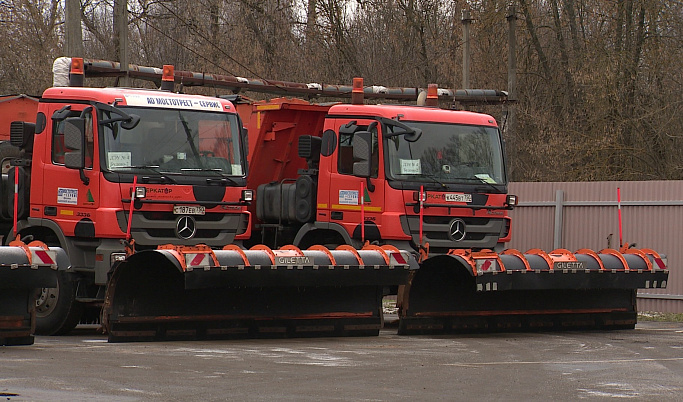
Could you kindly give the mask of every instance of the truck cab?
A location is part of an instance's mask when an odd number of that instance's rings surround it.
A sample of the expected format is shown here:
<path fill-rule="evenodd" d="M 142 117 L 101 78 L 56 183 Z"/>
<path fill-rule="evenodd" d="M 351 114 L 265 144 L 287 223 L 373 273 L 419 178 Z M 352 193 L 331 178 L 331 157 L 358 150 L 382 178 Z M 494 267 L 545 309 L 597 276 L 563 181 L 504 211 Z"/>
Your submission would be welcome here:
<path fill-rule="evenodd" d="M 317 221 L 340 226 L 355 240 L 372 241 L 392 244 L 400 248 L 414 248 L 428 244 L 432 253 L 446 253 L 453 248 L 492 249 L 509 240 L 510 219 L 507 215 L 507 184 L 501 136 L 495 120 L 489 115 L 424 107 L 385 105 L 336 105 L 330 109 L 325 125 L 322 143 L 335 143 L 337 151 L 329 153 L 330 147 L 324 147 L 328 155 L 323 154 L 320 163 Z M 369 144 L 369 158 L 353 154 L 359 140 Z M 353 172 L 359 163 L 367 165 L 366 172 Z M 361 231 L 360 222 L 364 222 L 364 237 Z"/>

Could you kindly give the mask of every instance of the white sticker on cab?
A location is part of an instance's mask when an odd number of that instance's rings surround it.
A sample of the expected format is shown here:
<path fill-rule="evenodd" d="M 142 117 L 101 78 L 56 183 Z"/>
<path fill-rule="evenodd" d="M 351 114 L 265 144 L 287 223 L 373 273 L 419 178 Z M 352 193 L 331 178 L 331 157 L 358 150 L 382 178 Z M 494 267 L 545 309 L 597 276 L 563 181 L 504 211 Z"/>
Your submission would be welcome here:
<path fill-rule="evenodd" d="M 339 205 L 359 205 L 359 196 L 358 198 L 359 192 L 356 190 L 339 190 Z"/>
<path fill-rule="evenodd" d="M 63 188 L 59 187 L 58 190 L 58 194 L 57 203 L 62 204 L 77 205 L 78 201 L 78 189 Z"/>

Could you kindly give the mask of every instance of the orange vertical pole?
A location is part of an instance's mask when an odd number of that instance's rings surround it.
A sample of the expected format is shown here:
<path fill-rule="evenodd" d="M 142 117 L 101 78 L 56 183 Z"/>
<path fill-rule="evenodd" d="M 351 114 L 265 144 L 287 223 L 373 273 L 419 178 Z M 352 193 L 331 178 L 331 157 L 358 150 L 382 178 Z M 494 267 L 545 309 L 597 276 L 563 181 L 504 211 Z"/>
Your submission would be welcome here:
<path fill-rule="evenodd" d="M 420 246 L 422 246 L 423 242 L 423 203 L 424 205 L 423 198 L 424 191 L 422 185 L 420 186 L 419 199 L 419 236 Z"/>
<path fill-rule="evenodd" d="M 18 189 L 19 173 L 18 166 L 15 166 L 14 193 L 14 206 L 13 210 L 14 214 L 13 219 L 13 237 L 15 238 L 18 233 Z"/>
<path fill-rule="evenodd" d="M 136 174 L 134 177 L 130 203 L 128 221 L 126 236 L 126 240 L 130 240 L 131 238 L 132 214 L 134 209 L 134 203 L 136 192 L 137 178 Z"/>
<path fill-rule="evenodd" d="M 618 218 L 619 230 L 619 234 L 620 250 L 622 246 L 623 248 L 622 226 L 622 221 L 621 200 L 621 196 L 620 189 L 618 186 L 617 190 L 618 206 Z"/>
<path fill-rule="evenodd" d="M 364 184 L 362 180 L 360 183 L 360 191 L 359 198 L 361 213 L 361 237 L 362 243 L 365 243 L 365 227 L 364 220 L 365 222 L 364 203 Z"/>

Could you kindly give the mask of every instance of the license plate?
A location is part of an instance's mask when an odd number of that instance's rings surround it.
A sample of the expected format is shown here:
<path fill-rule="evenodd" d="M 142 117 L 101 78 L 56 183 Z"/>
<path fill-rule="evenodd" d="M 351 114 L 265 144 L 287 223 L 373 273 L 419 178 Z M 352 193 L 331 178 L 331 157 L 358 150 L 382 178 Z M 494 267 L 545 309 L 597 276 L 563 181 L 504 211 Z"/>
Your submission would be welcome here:
<path fill-rule="evenodd" d="M 192 206 L 178 205 L 173 206 L 173 213 L 180 215 L 205 215 L 205 206 Z"/>
<path fill-rule="evenodd" d="M 446 195 L 445 193 L 445 201 L 450 202 L 472 202 L 472 196 L 473 195 L 469 194 L 468 194 L 447 193 Z"/>

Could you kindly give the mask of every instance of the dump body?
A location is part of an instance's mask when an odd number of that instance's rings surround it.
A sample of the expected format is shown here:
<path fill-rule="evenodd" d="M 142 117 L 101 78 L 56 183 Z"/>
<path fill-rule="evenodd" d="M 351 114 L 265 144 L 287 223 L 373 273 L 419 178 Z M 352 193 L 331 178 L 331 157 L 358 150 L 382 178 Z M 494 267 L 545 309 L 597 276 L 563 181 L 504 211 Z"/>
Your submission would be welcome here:
<path fill-rule="evenodd" d="M 8 141 L 10 138 L 10 125 L 12 121 L 22 121 L 35 122 L 39 99 L 34 97 L 22 94 L 16 95 L 0 95 L 0 141 Z"/>

